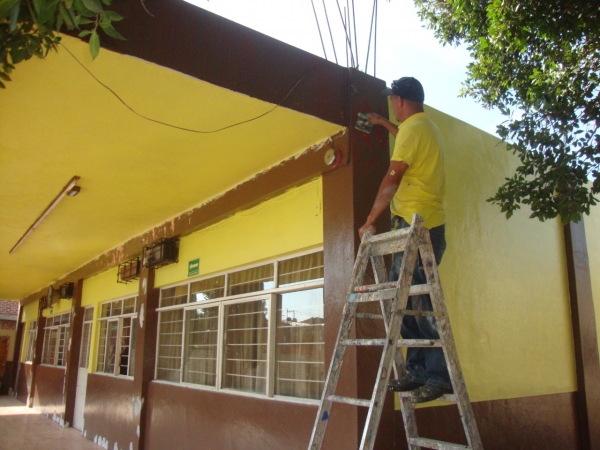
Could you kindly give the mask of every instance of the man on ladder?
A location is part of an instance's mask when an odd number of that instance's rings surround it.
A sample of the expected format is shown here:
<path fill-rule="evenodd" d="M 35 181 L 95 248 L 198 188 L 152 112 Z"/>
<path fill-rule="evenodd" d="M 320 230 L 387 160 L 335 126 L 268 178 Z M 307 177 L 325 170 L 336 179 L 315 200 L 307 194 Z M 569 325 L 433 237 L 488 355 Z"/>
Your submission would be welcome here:
<path fill-rule="evenodd" d="M 395 145 L 389 168 L 381 184 L 372 209 L 365 223 L 359 230 L 360 237 L 367 230 L 375 232 L 374 222 L 390 205 L 392 214 L 392 229 L 409 227 L 413 214 L 417 213 L 424 218 L 424 227 L 428 228 L 436 261 L 439 266 L 446 247 L 445 236 L 445 216 L 443 205 L 445 185 L 443 145 L 440 131 L 429 119 L 423 108 L 424 92 L 421 82 L 411 77 L 403 77 L 393 82 L 391 89 L 385 89 L 382 95 L 391 96 L 392 111 L 401 124 L 398 128 L 388 120 L 374 113 L 368 113 L 371 124 L 384 126 L 396 139 Z M 406 364 L 406 375 L 398 380 L 390 380 L 387 388 L 393 391 L 411 391 L 411 400 L 416 403 L 429 402 L 453 391 L 442 348 L 408 348 Z M 406 315 L 403 321 L 401 332 L 403 339 L 439 339 L 435 318 L 430 316 L 416 316 Z M 433 311 L 429 294 L 409 297 L 407 309 Z M 403 254 L 396 253 L 390 274 L 390 281 L 397 281 Z M 414 271 L 413 284 L 423 284 L 427 282 L 419 257 L 418 268 Z"/>

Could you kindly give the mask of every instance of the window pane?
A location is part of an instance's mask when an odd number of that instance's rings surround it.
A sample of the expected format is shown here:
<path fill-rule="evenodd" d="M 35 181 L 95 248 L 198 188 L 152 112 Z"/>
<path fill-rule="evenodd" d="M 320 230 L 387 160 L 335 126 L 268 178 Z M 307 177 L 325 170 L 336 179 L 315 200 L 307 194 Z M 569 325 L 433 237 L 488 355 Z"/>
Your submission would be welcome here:
<path fill-rule="evenodd" d="M 162 289 L 161 294 L 160 307 L 164 307 L 182 304 L 187 303 L 187 285 L 184 285 L 171 288 Z"/>
<path fill-rule="evenodd" d="M 84 312 L 84 320 L 85 322 L 92 321 L 93 319 L 93 308 L 86 308 Z"/>
<path fill-rule="evenodd" d="M 121 344 L 120 347 L 119 374 L 125 376 L 129 375 L 128 371 L 129 367 L 129 353 L 131 334 L 131 326 L 132 318 L 123 318 L 122 321 Z"/>
<path fill-rule="evenodd" d="M 117 347 L 118 321 L 111 321 L 107 323 L 106 340 L 106 353 L 104 363 L 104 373 L 114 374 L 115 368 L 115 363 Z"/>
<path fill-rule="evenodd" d="M 319 252 L 302 256 L 279 262 L 278 271 L 278 286 L 281 287 L 303 282 L 322 280 L 324 277 L 323 252 Z"/>
<path fill-rule="evenodd" d="M 135 360 L 136 343 L 137 329 L 137 318 L 132 318 L 131 335 L 130 339 L 129 360 L 129 367 L 128 372 L 129 376 L 134 376 Z"/>
<path fill-rule="evenodd" d="M 225 275 L 216 277 L 199 281 L 192 283 L 190 289 L 191 297 L 190 302 L 197 302 L 217 298 L 223 297 L 224 293 Z"/>
<path fill-rule="evenodd" d="M 225 306 L 225 312 L 226 322 L 225 341 L 226 348 L 225 353 L 225 363 L 223 381 L 223 387 L 244 391 L 265 394 L 266 385 L 268 318 L 268 304 L 266 300 L 260 300 Z"/>
<path fill-rule="evenodd" d="M 201 308 L 186 311 L 186 340 L 184 362 L 183 382 L 212 386 L 216 385 L 217 338 L 218 322 L 218 307 Z"/>
<path fill-rule="evenodd" d="M 160 322 L 159 341 L 157 359 L 157 379 L 162 380 L 176 382 L 180 382 L 182 341 L 183 319 L 183 310 L 179 310 L 160 312 Z"/>
<path fill-rule="evenodd" d="M 80 349 L 79 368 L 88 368 L 89 364 L 89 353 L 90 341 L 91 329 L 92 323 L 84 323 L 82 332 L 81 351 Z"/>
<path fill-rule="evenodd" d="M 107 321 L 99 321 L 100 328 L 99 333 L 99 338 L 98 353 L 96 365 L 96 371 L 104 372 L 104 364 L 106 351 L 107 345 L 106 347 L 107 329 Z"/>
<path fill-rule="evenodd" d="M 277 303 L 277 332 L 275 380 L 275 394 L 293 397 L 320 399 L 325 379 L 324 340 L 323 288 L 288 293 L 280 296 Z"/>
<path fill-rule="evenodd" d="M 63 326 L 58 329 L 59 333 L 58 353 L 57 355 L 58 359 L 56 364 L 59 366 L 63 366 L 66 365 L 66 361 L 65 361 L 67 349 L 66 344 L 68 342 L 69 330 L 69 326 Z"/>
<path fill-rule="evenodd" d="M 228 295 L 237 295 L 246 293 L 266 290 L 274 287 L 274 264 L 268 264 L 261 266 L 252 268 L 233 273 L 229 275 L 229 280 Z"/>
<path fill-rule="evenodd" d="M 46 363 L 48 364 L 55 365 L 56 361 L 56 354 L 58 338 L 58 330 L 59 329 L 55 328 L 50 330 L 49 337 L 48 358 Z"/>
<path fill-rule="evenodd" d="M 50 334 L 51 330 L 47 329 L 44 332 L 44 344 L 42 358 L 42 364 L 52 364 L 50 357 L 50 345 L 51 347 L 50 338 Z"/>
<path fill-rule="evenodd" d="M 70 320 L 70 313 L 66 313 L 61 316 L 61 324 L 69 324 Z"/>
<path fill-rule="evenodd" d="M 106 303 L 101 305 L 101 316 L 102 318 L 109 317 L 110 315 L 111 303 Z"/>
<path fill-rule="evenodd" d="M 117 300 L 119 301 L 112 302 L 112 307 L 111 316 L 117 316 L 122 314 L 122 310 L 123 302 L 122 300 Z"/>
<path fill-rule="evenodd" d="M 123 310 L 123 314 L 127 314 L 134 313 L 136 309 L 136 297 L 132 297 L 124 300 Z"/>

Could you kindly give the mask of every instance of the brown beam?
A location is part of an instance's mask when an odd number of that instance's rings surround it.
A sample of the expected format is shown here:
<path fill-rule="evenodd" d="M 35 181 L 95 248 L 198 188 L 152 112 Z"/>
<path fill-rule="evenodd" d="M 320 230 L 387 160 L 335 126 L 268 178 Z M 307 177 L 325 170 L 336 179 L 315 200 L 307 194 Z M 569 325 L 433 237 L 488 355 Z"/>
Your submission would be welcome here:
<path fill-rule="evenodd" d="M 37 369 L 41 362 L 43 350 L 44 338 L 44 331 L 46 319 L 43 315 L 43 311 L 41 307 L 38 307 L 37 326 L 37 331 L 34 355 L 31 367 L 31 385 L 29 388 L 29 392 L 26 406 L 33 407 L 36 388 L 37 377 Z"/>
<path fill-rule="evenodd" d="M 600 449 L 600 365 L 591 280 L 589 265 L 588 250 L 586 242 L 584 223 L 581 221 L 577 223 L 572 222 L 564 227 L 564 234 L 569 286 L 577 381 L 578 386 L 577 399 L 577 407 L 579 419 L 580 435 L 583 448 L 587 450 Z"/>
<path fill-rule="evenodd" d="M 134 410 L 139 428 L 139 440 L 135 449 L 140 450 L 145 448 L 147 406 L 147 396 L 149 384 L 154 378 L 154 371 L 155 367 L 158 319 L 158 314 L 156 310 L 159 306 L 159 289 L 154 288 L 155 270 L 144 268 L 140 277 L 138 301 L 138 325 L 136 338 L 135 361 L 133 388 Z"/>
<path fill-rule="evenodd" d="M 24 331 L 26 324 L 22 322 L 23 312 L 24 306 L 20 305 L 18 314 L 17 318 L 17 322 L 14 352 L 13 353 L 13 365 L 12 369 L 10 385 L 9 386 L 16 395 L 17 389 L 17 381 L 18 377 L 19 369 L 21 362 L 20 360 Z"/>
<path fill-rule="evenodd" d="M 63 419 L 66 426 L 73 426 L 77 382 L 82 333 L 83 322 L 84 318 L 84 310 L 81 304 L 82 298 L 83 280 L 79 280 L 75 285 L 73 294 L 69 338 L 69 344 L 66 359 L 67 362 L 65 370 L 64 399 L 64 415 Z"/>

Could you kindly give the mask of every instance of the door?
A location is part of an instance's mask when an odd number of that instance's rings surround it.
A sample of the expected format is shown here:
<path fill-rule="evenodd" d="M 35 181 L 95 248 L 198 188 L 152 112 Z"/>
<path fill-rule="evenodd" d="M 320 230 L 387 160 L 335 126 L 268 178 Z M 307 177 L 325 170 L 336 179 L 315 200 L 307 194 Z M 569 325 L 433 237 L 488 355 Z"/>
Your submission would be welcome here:
<path fill-rule="evenodd" d="M 89 364 L 89 354 L 93 315 L 93 307 L 84 309 L 84 320 L 82 332 L 82 337 L 79 360 L 74 413 L 73 427 L 83 432 L 84 428 L 84 410 L 86 394 L 88 370 Z"/>

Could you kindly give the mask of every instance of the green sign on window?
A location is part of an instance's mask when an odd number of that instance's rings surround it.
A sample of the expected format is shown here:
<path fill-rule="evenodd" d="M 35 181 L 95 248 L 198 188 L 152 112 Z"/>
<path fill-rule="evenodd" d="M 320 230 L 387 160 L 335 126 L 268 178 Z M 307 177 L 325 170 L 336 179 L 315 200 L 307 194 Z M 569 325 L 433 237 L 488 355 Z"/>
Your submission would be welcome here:
<path fill-rule="evenodd" d="M 188 277 L 194 276 L 199 274 L 200 259 L 198 257 L 197 259 L 191 260 L 188 263 Z"/>

